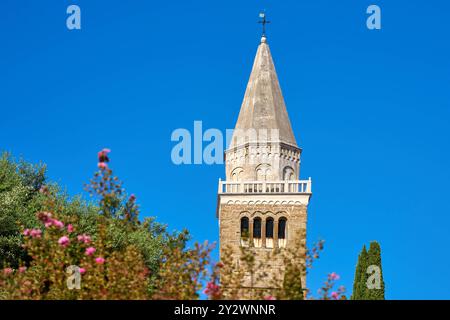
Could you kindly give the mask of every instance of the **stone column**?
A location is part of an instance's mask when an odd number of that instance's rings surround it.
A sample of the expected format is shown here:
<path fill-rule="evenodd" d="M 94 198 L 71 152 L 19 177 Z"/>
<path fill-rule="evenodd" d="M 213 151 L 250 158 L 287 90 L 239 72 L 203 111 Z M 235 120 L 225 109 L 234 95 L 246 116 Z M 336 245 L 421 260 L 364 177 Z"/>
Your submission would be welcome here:
<path fill-rule="evenodd" d="M 273 239 L 273 248 L 278 248 L 278 218 L 276 221 L 275 218 L 273 224 L 274 222 Z"/>
<path fill-rule="evenodd" d="M 249 246 L 252 246 L 252 248 L 254 244 L 253 241 L 253 219 L 249 217 Z"/>
<path fill-rule="evenodd" d="M 265 219 L 261 219 L 261 238 L 262 240 L 261 247 L 264 248 L 266 247 L 266 217 Z"/>

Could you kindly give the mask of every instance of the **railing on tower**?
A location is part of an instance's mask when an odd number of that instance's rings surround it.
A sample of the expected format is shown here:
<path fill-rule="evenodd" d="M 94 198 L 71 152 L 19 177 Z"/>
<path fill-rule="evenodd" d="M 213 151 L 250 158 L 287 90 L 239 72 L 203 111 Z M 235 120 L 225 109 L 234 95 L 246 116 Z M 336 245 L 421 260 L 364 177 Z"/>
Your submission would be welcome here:
<path fill-rule="evenodd" d="M 311 194 L 311 185 L 312 183 L 311 178 L 308 180 L 282 181 L 236 181 L 238 182 L 230 181 L 225 181 L 219 180 L 219 185 L 218 194 L 266 194 L 268 193 L 273 194 L 295 193 L 300 194 L 302 193 L 307 194 Z"/>

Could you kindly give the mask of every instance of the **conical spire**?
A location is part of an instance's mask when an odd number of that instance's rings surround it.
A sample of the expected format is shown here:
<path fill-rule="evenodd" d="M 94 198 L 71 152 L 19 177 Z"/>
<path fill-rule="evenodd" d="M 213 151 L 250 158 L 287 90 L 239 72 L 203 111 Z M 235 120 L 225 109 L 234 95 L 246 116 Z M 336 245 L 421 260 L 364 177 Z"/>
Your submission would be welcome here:
<path fill-rule="evenodd" d="M 266 37 L 263 36 L 257 51 L 255 60 L 237 122 L 230 148 L 239 146 L 239 141 L 243 142 L 241 133 L 253 128 L 257 133 L 261 129 L 267 129 L 270 142 L 271 129 L 279 129 L 279 141 L 288 144 L 292 146 L 297 147 L 296 141 L 291 126 L 279 82 Z M 246 136 L 245 141 L 249 140 Z"/>

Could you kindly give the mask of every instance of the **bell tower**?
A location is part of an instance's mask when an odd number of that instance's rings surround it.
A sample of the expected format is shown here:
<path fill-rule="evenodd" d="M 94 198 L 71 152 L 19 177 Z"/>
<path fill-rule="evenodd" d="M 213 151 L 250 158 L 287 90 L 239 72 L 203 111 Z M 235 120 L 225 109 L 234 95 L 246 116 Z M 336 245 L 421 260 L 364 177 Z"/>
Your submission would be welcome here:
<path fill-rule="evenodd" d="M 220 231 L 220 253 L 223 258 L 224 248 L 231 249 L 233 261 L 238 269 L 241 264 L 241 247 L 250 250 L 260 268 L 256 272 L 261 275 L 256 282 L 245 276 L 240 286 L 242 290 L 259 290 L 270 293 L 277 287 L 273 284 L 283 280 L 284 262 L 280 254 L 269 257 L 271 252 L 292 249 L 297 250 L 303 257 L 306 238 L 307 209 L 311 195 L 311 179 L 300 181 L 300 166 L 302 149 L 298 147 L 291 125 L 266 36 L 264 34 L 260 42 L 231 142 L 225 153 L 226 177 L 225 181 L 219 180 L 217 213 Z M 305 284 L 305 276 L 302 274 L 302 283 Z"/>

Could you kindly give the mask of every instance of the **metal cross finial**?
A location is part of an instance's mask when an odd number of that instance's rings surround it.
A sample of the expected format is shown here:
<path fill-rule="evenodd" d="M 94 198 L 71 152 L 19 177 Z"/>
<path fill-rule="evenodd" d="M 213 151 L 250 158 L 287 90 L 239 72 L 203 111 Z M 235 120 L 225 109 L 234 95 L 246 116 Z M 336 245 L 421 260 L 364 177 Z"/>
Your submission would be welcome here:
<path fill-rule="evenodd" d="M 261 23 L 263 28 L 263 32 L 262 36 L 265 37 L 266 35 L 266 24 L 270 23 L 271 22 L 266 20 L 266 16 L 265 12 L 261 12 L 259 15 L 259 16 L 262 20 L 257 23 Z"/>

